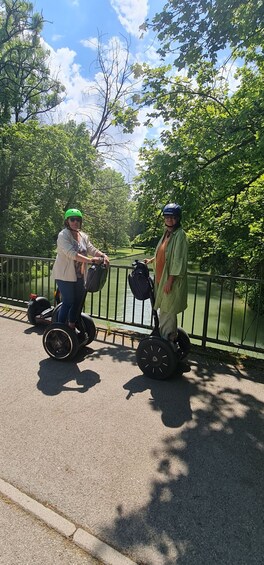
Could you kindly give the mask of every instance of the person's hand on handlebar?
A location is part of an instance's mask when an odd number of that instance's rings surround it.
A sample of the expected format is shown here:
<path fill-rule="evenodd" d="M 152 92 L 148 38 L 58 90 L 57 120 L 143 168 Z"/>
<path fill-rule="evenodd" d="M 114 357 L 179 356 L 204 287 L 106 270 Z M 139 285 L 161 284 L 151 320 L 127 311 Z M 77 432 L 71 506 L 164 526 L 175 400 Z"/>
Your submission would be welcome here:
<path fill-rule="evenodd" d="M 103 258 L 101 257 L 93 257 L 91 260 L 91 264 L 99 265 L 102 264 L 103 260 Z"/>
<path fill-rule="evenodd" d="M 104 253 L 103 261 L 104 265 L 106 265 L 108 267 L 110 262 L 109 257 L 105 254 Z"/>
<path fill-rule="evenodd" d="M 109 259 L 107 255 L 106 254 L 102 254 L 99 256 L 94 256 L 92 260 L 92 264 L 93 263 L 98 265 L 103 264 L 106 266 L 109 266 Z"/>

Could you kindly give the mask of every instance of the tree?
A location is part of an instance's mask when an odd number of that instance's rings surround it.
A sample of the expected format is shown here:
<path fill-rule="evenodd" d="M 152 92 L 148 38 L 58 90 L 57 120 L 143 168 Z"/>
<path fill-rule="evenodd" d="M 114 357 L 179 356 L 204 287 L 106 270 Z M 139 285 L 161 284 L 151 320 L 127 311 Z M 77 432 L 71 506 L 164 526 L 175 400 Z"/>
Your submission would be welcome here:
<path fill-rule="evenodd" d="M 91 240 L 95 242 L 98 246 L 108 252 L 113 248 L 116 252 L 117 247 L 131 245 L 128 234 L 130 225 L 129 204 L 130 189 L 121 173 L 119 173 L 110 168 L 101 168 L 97 173 L 92 189 L 91 196 L 87 199 L 85 207 L 85 213 L 86 223 Z"/>
<path fill-rule="evenodd" d="M 199 247 L 199 257 L 208 256 L 214 269 L 227 269 L 227 260 L 223 261 L 223 252 L 228 256 L 230 236 L 226 231 L 227 225 L 231 225 L 235 217 L 241 213 L 240 205 L 244 207 L 247 201 L 250 211 L 251 222 L 260 222 L 259 231 L 262 226 L 262 220 L 259 216 L 259 201 L 263 187 L 264 170 L 263 155 L 263 113 L 259 95 L 264 73 L 252 74 L 242 68 L 240 89 L 231 97 L 215 89 L 214 96 L 201 96 L 191 87 L 191 83 L 187 80 L 184 89 L 180 79 L 171 82 L 171 88 L 168 92 L 168 84 L 157 86 L 150 94 L 158 101 L 152 113 L 159 112 L 173 125 L 165 129 L 161 137 L 162 148 L 156 142 L 147 143 L 141 152 L 142 164 L 138 181 L 139 208 L 148 228 L 148 237 L 152 238 L 155 231 L 155 215 L 168 200 L 177 200 L 184 205 L 185 216 L 192 238 L 198 244 L 190 247 L 196 255 Z M 249 224 L 238 230 L 233 229 L 233 235 L 244 242 L 245 253 L 241 255 L 241 247 L 237 246 L 238 251 L 237 261 L 230 260 L 228 269 L 233 273 L 249 272 L 253 265 L 246 260 L 249 254 L 250 240 L 248 236 Z M 255 274 L 260 274 L 262 261 L 261 242 L 259 238 L 259 257 L 254 251 L 255 263 Z M 221 257 L 216 254 L 216 248 L 221 248 Z M 253 102 L 258 99 L 258 106 Z"/>
<path fill-rule="evenodd" d="M 23 122 L 36 117 L 56 107 L 61 101 L 61 97 L 64 87 L 55 79 L 51 77 L 47 62 L 49 53 L 41 46 L 40 35 L 44 19 L 42 15 L 33 12 L 33 4 L 20 0 L 0 0 L 0 7 L 0 123 L 10 123 L 10 121 Z"/>
<path fill-rule="evenodd" d="M 202 1 L 180 1 L 167 3 L 162 13 L 155 17 L 151 25 L 158 34 L 161 44 L 160 52 L 165 59 L 177 46 L 178 56 L 171 67 L 167 66 L 154 69 L 135 67 L 135 72 L 143 74 L 144 82 L 141 103 L 149 107 L 147 123 L 153 123 L 156 117 L 163 118 L 164 126 L 159 145 L 154 142 L 146 143 L 141 153 L 142 164 L 138 181 L 139 206 L 148 228 L 147 236 L 154 232 L 156 217 L 163 204 L 170 200 L 177 200 L 183 205 L 185 222 L 191 242 L 190 250 L 192 255 L 199 258 L 207 267 L 219 272 L 263 276 L 263 221 L 260 211 L 264 180 L 264 155 L 263 116 L 264 100 L 262 87 L 264 75 L 262 13 L 264 4 L 254 1 L 248 2 Z M 239 55 L 244 57 L 236 72 L 237 86 L 235 92 L 230 91 L 227 74 L 219 66 L 218 52 L 230 44 L 230 61 Z M 249 15 L 254 13 L 256 27 L 254 31 Z M 177 72 L 186 66 L 187 76 Z"/>
<path fill-rule="evenodd" d="M 90 193 L 96 166 L 96 153 L 90 142 L 88 133 L 84 124 L 76 125 L 73 121 L 66 125 L 41 126 L 35 121 L 30 121 L 26 124 L 21 123 L 0 127 L 0 138 L 2 142 L 0 150 L 0 166 L 2 173 L 0 180 L 0 232 L 1 252 L 17 254 L 50 256 L 54 253 L 56 237 L 63 224 L 64 211 L 71 206 L 82 206 Z"/>
<path fill-rule="evenodd" d="M 162 12 L 156 14 L 152 21 L 147 20 L 141 29 L 151 28 L 156 32 L 161 45 L 158 52 L 165 59 L 169 54 L 178 53 L 174 63 L 177 69 L 187 67 L 191 71 L 197 72 L 201 63 L 205 61 L 217 64 L 219 53 L 228 47 L 231 51 L 230 58 L 245 57 L 257 53 L 259 47 L 263 45 L 264 35 L 264 3 L 258 0 L 169 0 L 164 6 Z"/>
<path fill-rule="evenodd" d="M 132 108 L 131 100 L 136 88 L 132 70 L 129 63 L 129 44 L 126 38 L 122 37 L 121 41 L 117 38 L 112 38 L 109 44 L 104 44 L 102 35 L 98 35 L 96 42 L 97 54 L 94 64 L 95 78 L 87 93 L 89 101 L 89 109 L 87 109 L 86 116 L 87 123 L 90 133 L 92 145 L 99 150 L 102 155 L 109 161 L 118 162 L 124 166 L 124 153 L 123 149 L 128 146 L 128 142 L 124 138 L 123 133 L 131 133 L 134 127 L 137 123 L 137 112 Z"/>

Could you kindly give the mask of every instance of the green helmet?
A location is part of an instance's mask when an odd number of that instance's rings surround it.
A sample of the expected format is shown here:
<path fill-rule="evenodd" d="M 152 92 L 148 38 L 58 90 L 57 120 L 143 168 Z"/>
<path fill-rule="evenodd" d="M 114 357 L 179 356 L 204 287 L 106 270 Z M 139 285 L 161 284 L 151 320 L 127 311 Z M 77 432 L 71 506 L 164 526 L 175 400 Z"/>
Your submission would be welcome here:
<path fill-rule="evenodd" d="M 66 210 L 64 217 L 64 220 L 68 219 L 69 217 L 76 216 L 82 218 L 82 212 L 81 214 L 80 210 L 73 208 Z"/>

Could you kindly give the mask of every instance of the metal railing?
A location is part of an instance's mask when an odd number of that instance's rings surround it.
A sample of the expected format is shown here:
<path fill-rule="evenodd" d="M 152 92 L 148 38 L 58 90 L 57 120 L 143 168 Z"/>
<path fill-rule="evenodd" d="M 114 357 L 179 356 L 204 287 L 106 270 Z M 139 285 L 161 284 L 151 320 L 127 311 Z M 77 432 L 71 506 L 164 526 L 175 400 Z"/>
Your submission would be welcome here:
<path fill-rule="evenodd" d="M 261 311 L 261 298 L 263 290 L 263 280 L 247 278 L 213 275 L 197 272 L 188 272 L 188 308 L 179 318 L 178 322 L 187 332 L 192 340 L 205 347 L 209 344 L 223 348 L 243 350 L 264 355 L 264 317 Z M 106 285 L 99 294 L 88 294 L 84 309 L 94 318 L 109 326 L 113 325 L 146 333 L 153 328 L 153 319 L 150 301 L 140 302 L 134 298 L 128 284 L 128 275 L 131 270 L 131 265 L 121 266 L 111 264 Z M 51 275 L 54 260 L 49 258 L 8 255 L 0 255 L 0 299 L 2 303 L 9 304 L 16 306 L 27 307 L 30 293 L 35 293 L 48 298 L 52 305 L 55 285 Z M 248 305 L 254 294 L 254 310 Z"/>

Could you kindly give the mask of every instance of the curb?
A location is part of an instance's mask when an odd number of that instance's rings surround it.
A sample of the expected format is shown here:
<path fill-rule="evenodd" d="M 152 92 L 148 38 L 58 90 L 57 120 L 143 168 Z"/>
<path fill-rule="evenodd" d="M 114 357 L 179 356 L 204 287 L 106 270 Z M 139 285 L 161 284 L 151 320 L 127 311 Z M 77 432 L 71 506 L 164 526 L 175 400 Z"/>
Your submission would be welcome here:
<path fill-rule="evenodd" d="M 7 482 L 0 478 L 0 493 L 22 508 L 27 512 L 31 513 L 38 519 L 45 523 L 48 527 L 54 529 L 60 534 L 69 539 L 75 544 L 91 555 L 99 560 L 105 565 L 137 565 L 136 563 L 96 537 L 92 535 L 69 520 L 63 517 L 53 510 L 38 502 Z"/>

